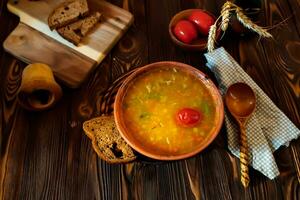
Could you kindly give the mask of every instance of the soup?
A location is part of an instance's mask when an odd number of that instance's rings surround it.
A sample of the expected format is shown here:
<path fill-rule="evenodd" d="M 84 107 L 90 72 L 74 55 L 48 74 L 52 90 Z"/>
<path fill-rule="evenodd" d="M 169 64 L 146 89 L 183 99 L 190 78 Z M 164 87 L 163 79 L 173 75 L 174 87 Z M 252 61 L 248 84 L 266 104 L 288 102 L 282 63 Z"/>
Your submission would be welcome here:
<path fill-rule="evenodd" d="M 189 74 L 176 68 L 168 68 L 164 69 L 155 69 L 144 73 L 139 76 L 130 83 L 123 100 L 122 111 L 124 114 L 124 121 L 127 129 L 141 145 L 161 155 L 176 155 L 190 152 L 198 148 L 201 143 L 205 141 L 210 132 L 213 131 L 216 120 L 216 109 L 211 94 L 203 83 L 198 77 Z"/>

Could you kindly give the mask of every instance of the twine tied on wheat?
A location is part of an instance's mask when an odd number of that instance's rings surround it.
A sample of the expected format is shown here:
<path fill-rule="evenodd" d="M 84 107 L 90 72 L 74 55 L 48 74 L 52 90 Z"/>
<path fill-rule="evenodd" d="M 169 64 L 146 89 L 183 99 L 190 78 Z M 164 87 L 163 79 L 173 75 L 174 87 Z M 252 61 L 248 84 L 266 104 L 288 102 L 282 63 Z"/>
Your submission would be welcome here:
<path fill-rule="evenodd" d="M 227 30 L 231 14 L 231 12 L 235 12 L 238 20 L 242 25 L 251 30 L 255 32 L 262 37 L 268 38 L 272 38 L 273 36 L 264 28 L 259 26 L 252 22 L 250 18 L 249 18 L 244 14 L 243 9 L 238 6 L 235 4 L 229 1 L 227 1 L 222 7 L 221 14 L 217 20 L 215 22 L 210 28 L 208 38 L 207 46 L 208 52 L 212 52 L 215 48 L 217 30 L 218 26 L 218 24 L 223 32 Z M 219 20 L 221 20 L 220 24 Z"/>

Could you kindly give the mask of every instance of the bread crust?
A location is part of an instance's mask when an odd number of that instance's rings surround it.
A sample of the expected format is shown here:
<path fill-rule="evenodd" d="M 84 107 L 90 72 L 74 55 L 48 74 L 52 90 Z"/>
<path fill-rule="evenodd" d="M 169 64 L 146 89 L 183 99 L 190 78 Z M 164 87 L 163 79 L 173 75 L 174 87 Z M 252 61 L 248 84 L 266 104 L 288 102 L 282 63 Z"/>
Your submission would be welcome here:
<path fill-rule="evenodd" d="M 64 2 L 56 7 L 50 14 L 48 18 L 48 24 L 51 30 L 53 30 L 67 25 L 76 21 L 81 17 L 83 17 L 87 16 L 89 12 L 88 5 L 86 1 L 87 0 L 74 0 L 70 1 Z M 63 21 L 62 19 L 59 23 L 58 19 L 63 17 L 61 16 L 56 16 L 54 15 L 58 12 L 66 12 L 64 14 L 69 12 L 70 13 L 72 11 L 65 10 L 65 8 L 73 4 L 77 4 L 76 3 L 80 6 L 80 5 L 83 6 L 83 10 L 79 9 L 77 12 L 72 14 L 74 16 L 67 16 L 70 18 Z"/>
<path fill-rule="evenodd" d="M 117 157 L 113 159 L 109 158 L 108 157 L 105 153 L 101 151 L 101 148 L 99 142 L 99 134 L 97 138 L 97 134 L 102 130 L 103 131 L 106 129 L 113 131 L 117 131 L 114 120 L 114 117 L 111 115 L 107 116 L 103 116 L 95 118 L 94 118 L 83 123 L 83 129 L 85 133 L 92 141 L 92 146 L 95 151 L 99 157 L 109 163 L 113 164 L 117 164 L 126 163 L 134 161 L 136 157 L 132 149 L 119 134 L 116 138 L 115 132 L 110 132 L 109 134 L 109 131 L 105 132 L 106 133 L 102 132 L 101 131 L 102 137 L 105 133 L 107 137 L 111 137 L 111 138 L 115 137 L 112 143 L 114 143 L 118 145 L 128 145 L 123 148 L 125 149 L 120 149 L 122 152 L 122 156 L 121 158 L 117 158 Z M 129 153 L 132 157 L 124 157 L 124 154 L 128 153 L 123 151 L 130 151 Z M 109 126 L 111 125 L 115 127 L 103 127 L 105 126 Z M 108 125 L 104 125 L 105 121 L 109 124 Z M 112 144 L 110 143 L 108 144 L 104 144 L 108 146 Z"/>
<path fill-rule="evenodd" d="M 84 36 L 86 36 L 95 26 L 100 20 L 101 14 L 98 12 L 96 12 L 91 15 L 83 19 L 79 20 L 64 27 L 59 28 L 57 31 L 61 36 L 75 45 L 78 45 Z"/>

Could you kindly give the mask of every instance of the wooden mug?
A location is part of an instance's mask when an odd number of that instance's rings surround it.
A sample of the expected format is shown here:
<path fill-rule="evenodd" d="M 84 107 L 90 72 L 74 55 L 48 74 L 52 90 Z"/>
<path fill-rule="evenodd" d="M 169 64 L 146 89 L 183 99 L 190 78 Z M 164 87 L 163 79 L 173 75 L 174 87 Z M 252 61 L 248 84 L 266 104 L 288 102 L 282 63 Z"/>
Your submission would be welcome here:
<path fill-rule="evenodd" d="M 21 106 L 28 110 L 33 110 L 35 111 L 44 110 L 52 106 L 61 98 L 62 94 L 62 90 L 60 86 L 55 81 L 53 73 L 51 69 L 48 65 L 40 63 L 29 64 L 23 71 L 21 85 L 19 89 L 18 100 Z"/>

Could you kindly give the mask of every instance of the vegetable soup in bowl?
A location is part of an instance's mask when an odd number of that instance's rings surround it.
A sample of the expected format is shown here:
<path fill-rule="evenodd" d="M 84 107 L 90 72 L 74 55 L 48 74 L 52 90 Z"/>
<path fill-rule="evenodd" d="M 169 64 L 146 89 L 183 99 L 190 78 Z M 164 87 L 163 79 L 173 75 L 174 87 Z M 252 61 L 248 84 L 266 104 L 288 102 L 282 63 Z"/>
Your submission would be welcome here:
<path fill-rule="evenodd" d="M 204 74 L 200 71 L 186 64 L 175 62 L 157 62 L 138 69 L 125 79 L 117 94 L 114 107 L 114 113 L 117 126 L 120 133 L 130 146 L 140 153 L 151 158 L 162 160 L 174 160 L 186 158 L 196 154 L 202 150 L 210 144 L 220 131 L 224 116 L 224 108 L 222 100 L 218 90 L 211 80 Z"/>

